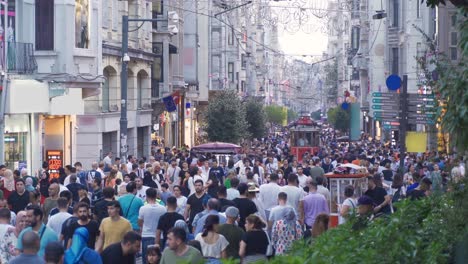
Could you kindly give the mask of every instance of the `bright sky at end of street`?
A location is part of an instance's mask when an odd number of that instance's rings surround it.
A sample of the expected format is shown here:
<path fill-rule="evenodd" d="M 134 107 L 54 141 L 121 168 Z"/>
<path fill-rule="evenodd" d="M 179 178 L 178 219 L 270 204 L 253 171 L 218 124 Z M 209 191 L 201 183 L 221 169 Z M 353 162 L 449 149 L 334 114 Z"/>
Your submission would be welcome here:
<path fill-rule="evenodd" d="M 320 55 L 327 50 L 327 42 L 328 40 L 327 35 L 321 32 L 314 32 L 307 34 L 301 31 L 294 33 L 290 33 L 284 30 L 280 30 L 279 34 L 279 38 L 280 48 L 285 54 L 292 54 L 297 55 L 301 54 L 312 55 Z M 314 59 L 310 57 L 302 58 L 298 56 L 297 59 L 302 59 L 307 61 Z"/>

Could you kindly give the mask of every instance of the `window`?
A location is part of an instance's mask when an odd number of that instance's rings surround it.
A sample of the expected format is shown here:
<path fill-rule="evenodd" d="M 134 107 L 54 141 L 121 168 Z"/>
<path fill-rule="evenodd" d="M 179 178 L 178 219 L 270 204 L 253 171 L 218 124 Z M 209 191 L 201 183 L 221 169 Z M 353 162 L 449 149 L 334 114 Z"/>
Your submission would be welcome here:
<path fill-rule="evenodd" d="M 451 47 L 450 50 L 450 59 L 453 60 L 457 60 L 458 58 L 458 49 L 455 47 Z"/>
<path fill-rule="evenodd" d="M 112 7 L 111 11 L 112 17 L 112 29 L 113 31 L 117 31 L 119 26 L 119 22 L 122 19 L 121 16 L 119 21 L 119 3 L 118 0 L 112 0 Z"/>
<path fill-rule="evenodd" d="M 451 27 L 456 28 L 457 24 L 457 16 L 458 15 L 454 14 L 452 15 L 451 16 Z"/>
<path fill-rule="evenodd" d="M 450 32 L 450 40 L 449 51 L 450 59 L 453 60 L 458 60 L 458 32 Z"/>
<path fill-rule="evenodd" d="M 232 27 L 228 34 L 228 45 L 234 45 L 234 41 L 235 35 L 234 30 Z"/>
<path fill-rule="evenodd" d="M 36 50 L 54 50 L 54 0 L 36 0 L 35 3 L 35 44 Z"/>
<path fill-rule="evenodd" d="M 88 49 L 90 41 L 90 10 L 91 12 L 90 4 L 90 0 L 75 0 L 75 48 L 81 48 Z"/>
<path fill-rule="evenodd" d="M 110 2 L 108 1 L 104 1 L 102 4 L 102 26 L 105 28 L 109 28 L 109 19 L 110 21 L 109 14 L 110 10 L 109 5 Z"/>
<path fill-rule="evenodd" d="M 417 7 L 416 8 L 416 12 L 417 18 L 421 18 L 421 14 L 420 10 L 421 12 L 420 8 L 421 4 L 419 0 L 417 0 L 416 3 Z"/>
<path fill-rule="evenodd" d="M 392 74 L 399 74 L 399 49 L 397 48 L 393 48 L 391 49 L 392 53 L 392 64 L 391 66 Z"/>
<path fill-rule="evenodd" d="M 109 111 L 110 99 L 110 80 L 111 76 L 110 72 L 106 67 L 103 72 L 105 79 L 102 89 L 101 93 L 102 97 L 102 103 L 101 108 L 102 106 L 102 111 L 105 112 Z"/>
<path fill-rule="evenodd" d="M 244 69 L 246 68 L 246 62 L 247 64 L 246 59 L 246 58 L 245 54 L 241 54 L 241 68 Z"/>
<path fill-rule="evenodd" d="M 357 50 L 359 49 L 360 33 L 360 28 L 358 27 L 353 27 L 352 30 L 352 44 L 351 42 L 352 49 Z"/>
<path fill-rule="evenodd" d="M 458 44 L 458 33 L 456 32 L 451 32 L 450 39 L 450 45 L 453 46 L 457 46 Z"/>
<path fill-rule="evenodd" d="M 233 62 L 229 62 L 228 65 L 228 78 L 231 83 L 234 83 L 234 64 Z"/>
<path fill-rule="evenodd" d="M 245 81 L 241 81 L 241 92 L 245 92 Z"/>
<path fill-rule="evenodd" d="M 398 27 L 399 25 L 399 0 L 393 0 L 393 17 L 392 26 L 394 27 Z"/>

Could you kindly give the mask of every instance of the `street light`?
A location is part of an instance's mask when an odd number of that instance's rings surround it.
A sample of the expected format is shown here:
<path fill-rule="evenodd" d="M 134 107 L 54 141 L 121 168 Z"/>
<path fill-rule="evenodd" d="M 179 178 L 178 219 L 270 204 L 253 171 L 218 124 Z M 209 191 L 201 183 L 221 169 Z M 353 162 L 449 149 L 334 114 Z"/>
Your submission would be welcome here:
<path fill-rule="evenodd" d="M 129 22 L 151 22 L 166 21 L 166 19 L 137 19 L 131 18 L 130 20 L 126 14 L 122 18 L 122 48 L 121 55 L 122 59 L 121 72 L 121 114 L 119 124 L 120 122 L 120 156 L 123 163 L 127 162 L 127 150 L 128 152 L 127 143 L 128 126 L 127 111 L 127 100 L 128 96 L 127 92 L 128 70 L 128 62 L 130 61 L 130 57 L 128 54 L 128 42 Z M 168 12 L 168 17 L 173 21 L 178 22 L 179 18 L 178 14 L 173 11 Z M 178 30 L 176 26 L 175 28 L 168 29 L 171 34 L 177 34 Z"/>

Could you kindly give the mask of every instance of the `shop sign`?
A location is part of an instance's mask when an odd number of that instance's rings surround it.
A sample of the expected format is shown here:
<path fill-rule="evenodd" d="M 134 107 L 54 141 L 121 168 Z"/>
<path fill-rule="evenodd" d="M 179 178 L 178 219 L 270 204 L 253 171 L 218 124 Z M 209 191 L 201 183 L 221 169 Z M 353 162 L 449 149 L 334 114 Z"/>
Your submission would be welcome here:
<path fill-rule="evenodd" d="M 61 150 L 48 150 L 46 151 L 46 155 L 48 166 L 48 171 L 49 173 L 51 178 L 58 178 L 59 176 L 59 168 L 63 167 L 63 151 Z"/>

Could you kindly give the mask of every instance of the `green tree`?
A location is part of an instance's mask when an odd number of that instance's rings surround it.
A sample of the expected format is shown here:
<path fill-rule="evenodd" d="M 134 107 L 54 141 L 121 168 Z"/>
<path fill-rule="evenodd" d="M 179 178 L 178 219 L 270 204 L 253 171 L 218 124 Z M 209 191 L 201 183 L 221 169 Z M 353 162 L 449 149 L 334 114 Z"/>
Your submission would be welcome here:
<path fill-rule="evenodd" d="M 459 7 L 458 24 L 458 28 L 460 32 L 459 41 L 459 46 L 461 53 L 460 59 L 455 63 L 444 54 L 440 53 L 437 48 L 437 43 L 420 28 L 414 26 L 427 40 L 429 50 L 426 52 L 425 56 L 416 58 L 419 65 L 423 71 L 425 83 L 424 84 L 433 88 L 437 97 L 439 104 L 439 115 L 443 130 L 451 135 L 451 140 L 457 148 L 460 154 L 468 149 L 468 71 L 468 20 L 466 16 L 468 13 L 468 7 Z M 428 6 L 432 6 L 440 4 L 446 4 L 442 0 L 434 0 L 432 1 L 427 1 Z M 438 78 L 433 78 L 433 71 L 428 69 L 430 65 L 435 65 Z"/>
<path fill-rule="evenodd" d="M 338 107 L 331 108 L 328 110 L 327 115 L 328 123 L 332 125 L 334 128 L 339 130 L 343 132 L 345 132 L 349 130 L 350 117 L 348 112 L 342 109 L 341 106 L 336 106 Z"/>
<path fill-rule="evenodd" d="M 311 113 L 311 118 L 315 120 L 321 120 L 321 111 L 320 109 Z"/>
<path fill-rule="evenodd" d="M 439 93 L 439 98 L 443 100 L 442 109 L 442 126 L 449 134 L 454 136 L 453 138 L 458 149 L 461 152 L 468 149 L 468 58 L 468 19 L 460 13 L 459 17 L 459 23 L 460 38 L 459 47 L 461 51 L 461 57 L 458 63 L 453 64 L 447 59 L 439 60 L 437 64 L 437 71 L 440 75 L 436 85 L 436 93 Z M 468 14 L 468 7 L 460 8 L 461 13 Z"/>
<path fill-rule="evenodd" d="M 246 118 L 246 113 L 244 105 L 234 90 L 223 90 L 212 99 L 211 98 L 205 115 L 206 124 L 205 131 L 207 132 L 209 141 L 218 141 L 235 143 L 239 143 L 241 139 L 248 136 L 248 124 Z"/>
<path fill-rule="evenodd" d="M 252 98 L 244 102 L 245 107 L 246 111 L 246 120 L 248 124 L 248 132 L 252 138 L 261 138 L 265 136 L 266 130 L 266 120 L 267 118 L 263 104 L 259 101 Z"/>
<path fill-rule="evenodd" d="M 332 64 L 328 64 L 324 66 L 325 74 L 325 87 L 326 85 L 328 91 L 327 96 L 327 101 L 330 102 L 335 102 L 338 95 L 338 66 L 337 59 L 334 59 Z"/>
<path fill-rule="evenodd" d="M 282 107 L 275 105 L 269 105 L 264 108 L 266 113 L 268 122 L 273 123 L 280 125 L 282 125 L 285 120 L 287 119 L 287 115 L 283 109 Z"/>
<path fill-rule="evenodd" d="M 288 109 L 287 112 L 287 121 L 290 122 L 297 120 L 299 116 L 297 112 L 293 111 L 292 109 Z"/>

